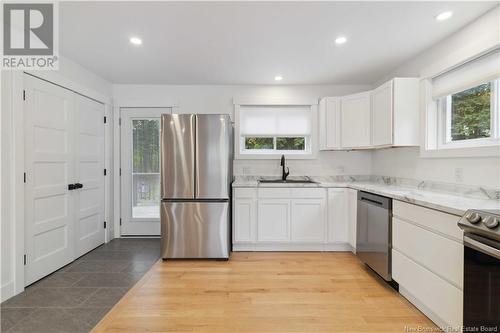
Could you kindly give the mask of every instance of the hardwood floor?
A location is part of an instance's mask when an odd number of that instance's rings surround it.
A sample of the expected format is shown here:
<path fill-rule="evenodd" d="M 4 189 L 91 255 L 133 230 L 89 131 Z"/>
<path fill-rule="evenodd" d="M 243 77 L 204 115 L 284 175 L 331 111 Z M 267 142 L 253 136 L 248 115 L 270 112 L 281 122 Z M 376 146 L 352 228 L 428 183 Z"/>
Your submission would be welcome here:
<path fill-rule="evenodd" d="M 437 327 L 407 301 L 362 264 L 350 253 L 248 253 L 237 252 L 232 254 L 230 261 L 159 261 L 98 325 L 93 332 L 100 333 L 118 332 L 122 333 L 133 332 L 407 332 L 409 327 L 424 327 L 437 332 Z"/>

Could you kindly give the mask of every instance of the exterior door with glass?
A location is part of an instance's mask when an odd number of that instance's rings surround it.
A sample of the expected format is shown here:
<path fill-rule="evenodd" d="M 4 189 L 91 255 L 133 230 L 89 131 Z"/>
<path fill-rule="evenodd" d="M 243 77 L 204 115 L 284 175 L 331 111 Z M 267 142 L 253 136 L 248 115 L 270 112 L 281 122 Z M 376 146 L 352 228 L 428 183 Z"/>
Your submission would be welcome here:
<path fill-rule="evenodd" d="M 161 114 L 171 113 L 171 108 L 121 108 L 121 193 L 121 236 L 160 236 L 160 231 L 160 122 Z"/>

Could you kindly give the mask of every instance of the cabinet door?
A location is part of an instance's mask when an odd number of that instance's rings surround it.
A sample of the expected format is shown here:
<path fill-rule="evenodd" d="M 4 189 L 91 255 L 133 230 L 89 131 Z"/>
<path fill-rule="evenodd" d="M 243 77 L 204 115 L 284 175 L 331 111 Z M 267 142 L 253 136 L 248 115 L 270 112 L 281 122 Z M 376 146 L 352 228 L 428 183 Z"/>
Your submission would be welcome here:
<path fill-rule="evenodd" d="M 370 146 L 371 140 L 371 97 L 370 92 L 365 92 L 347 96 L 341 98 L 341 132 L 340 130 L 341 144 L 341 148 L 360 148 Z"/>
<path fill-rule="evenodd" d="M 348 189 L 348 213 L 349 219 L 348 229 L 349 243 L 354 250 L 356 249 L 356 237 L 357 215 L 357 190 Z"/>
<path fill-rule="evenodd" d="M 338 242 L 347 243 L 349 240 L 348 227 L 349 223 L 348 204 L 348 190 L 344 189 L 338 189 L 330 188 L 328 191 L 328 242 Z"/>
<path fill-rule="evenodd" d="M 340 133 L 340 125 L 339 98 L 329 97 L 325 97 L 320 102 L 320 115 L 319 119 L 320 137 L 320 149 L 324 150 L 339 149 Z"/>
<path fill-rule="evenodd" d="M 325 241 L 325 199 L 297 199 L 292 201 L 291 212 L 291 240 L 294 241 L 321 242 Z"/>
<path fill-rule="evenodd" d="M 259 199 L 258 210 L 258 241 L 289 241 L 289 230 L 290 208 L 290 201 L 285 199 Z"/>
<path fill-rule="evenodd" d="M 255 199 L 234 199 L 234 217 L 233 221 L 234 239 L 235 242 L 251 242 L 255 241 L 255 235 L 254 231 L 256 226 L 255 213 Z"/>
<path fill-rule="evenodd" d="M 372 94 L 372 141 L 373 139 L 372 145 L 376 146 L 391 145 L 393 142 L 393 82 L 392 80 L 375 89 Z"/>

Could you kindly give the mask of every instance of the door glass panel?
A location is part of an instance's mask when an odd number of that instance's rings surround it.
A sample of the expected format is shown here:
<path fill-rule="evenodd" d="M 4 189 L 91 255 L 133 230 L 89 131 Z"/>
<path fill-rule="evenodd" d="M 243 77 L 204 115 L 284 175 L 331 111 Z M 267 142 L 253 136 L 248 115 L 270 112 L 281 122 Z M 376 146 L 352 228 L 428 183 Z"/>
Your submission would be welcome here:
<path fill-rule="evenodd" d="M 132 163 L 132 218 L 159 218 L 160 188 L 160 156 L 159 141 L 160 119 L 134 119 L 132 122 L 133 140 Z"/>

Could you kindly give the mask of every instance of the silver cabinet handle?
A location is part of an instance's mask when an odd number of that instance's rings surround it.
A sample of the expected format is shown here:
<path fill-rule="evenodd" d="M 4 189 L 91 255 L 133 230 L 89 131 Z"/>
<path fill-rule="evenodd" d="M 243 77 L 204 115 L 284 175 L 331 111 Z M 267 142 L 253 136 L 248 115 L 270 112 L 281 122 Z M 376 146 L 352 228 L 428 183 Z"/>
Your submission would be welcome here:
<path fill-rule="evenodd" d="M 466 245 L 485 254 L 495 257 L 495 258 L 500 259 L 500 250 L 475 240 L 467 236 L 464 236 L 463 240 Z"/>

